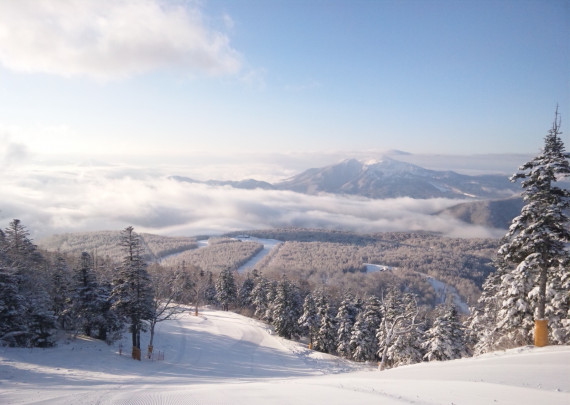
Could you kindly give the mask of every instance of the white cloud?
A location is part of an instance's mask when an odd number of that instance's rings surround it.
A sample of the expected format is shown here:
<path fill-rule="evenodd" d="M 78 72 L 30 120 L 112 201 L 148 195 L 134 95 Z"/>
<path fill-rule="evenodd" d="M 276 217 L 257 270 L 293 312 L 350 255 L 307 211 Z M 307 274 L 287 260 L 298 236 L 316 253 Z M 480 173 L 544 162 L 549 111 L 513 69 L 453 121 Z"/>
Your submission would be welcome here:
<path fill-rule="evenodd" d="M 122 166 L 70 166 L 54 169 L 36 167 L 28 171 L 14 171 L 0 179 L 3 194 L 0 206 L 0 221 L 7 223 L 14 218 L 20 219 L 33 233 L 36 238 L 54 233 L 74 231 L 120 229 L 132 224 L 139 232 L 192 235 L 206 233 L 222 233 L 234 230 L 261 229 L 273 227 L 296 226 L 351 230 L 361 232 L 421 230 L 436 231 L 455 236 L 495 237 L 500 236 L 485 228 L 470 226 L 453 219 L 442 218 L 431 214 L 458 202 L 444 199 L 418 200 L 407 198 L 383 200 L 331 195 L 312 196 L 287 191 L 241 190 L 225 187 L 212 187 L 174 181 L 159 173 Z"/>
<path fill-rule="evenodd" d="M 68 76 L 84 76 L 105 80 L 166 68 L 174 68 L 190 74 L 202 74 L 213 75 L 238 73 L 241 66 L 241 56 L 231 45 L 227 35 L 208 26 L 197 6 L 189 2 L 150 0 L 20 0 L 0 2 L 0 63 L 13 70 L 29 72 L 40 72 Z"/>

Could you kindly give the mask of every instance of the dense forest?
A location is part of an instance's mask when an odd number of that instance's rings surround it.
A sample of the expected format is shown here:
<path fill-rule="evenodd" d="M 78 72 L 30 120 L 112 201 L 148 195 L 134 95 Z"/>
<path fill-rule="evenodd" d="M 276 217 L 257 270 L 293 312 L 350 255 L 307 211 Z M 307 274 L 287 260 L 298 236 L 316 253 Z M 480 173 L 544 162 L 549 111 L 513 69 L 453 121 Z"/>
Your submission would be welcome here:
<path fill-rule="evenodd" d="M 263 245 L 259 243 L 246 241 L 242 242 L 238 240 L 227 238 L 210 238 L 206 246 L 196 250 L 187 250 L 179 254 L 164 258 L 161 262 L 162 265 L 174 267 L 189 264 L 200 267 L 204 270 L 213 272 L 217 274 L 225 269 L 236 270 L 263 249 Z"/>
<path fill-rule="evenodd" d="M 140 233 L 146 261 L 158 262 L 164 266 L 174 268 L 188 266 L 196 266 L 216 274 L 227 268 L 234 270 L 246 263 L 264 247 L 259 242 L 235 239 L 241 235 L 284 241 L 256 264 L 255 269 L 276 279 L 285 274 L 292 280 L 300 281 L 332 291 L 362 291 L 366 293 L 380 295 L 388 284 L 395 284 L 402 290 L 407 289 L 417 294 L 419 302 L 433 307 L 439 303 L 433 287 L 428 281 L 428 276 L 455 288 L 462 300 L 471 305 L 477 301 L 484 280 L 493 269 L 491 263 L 499 245 L 498 240 L 449 238 L 438 234 L 425 232 L 395 232 L 368 234 L 329 230 L 297 228 L 233 232 L 220 237 L 211 237 L 199 245 L 195 238 L 181 237 L 170 237 Z M 106 260 L 115 261 L 120 260 L 121 254 L 119 245 L 120 231 L 56 235 L 42 240 L 38 244 L 46 250 L 77 254 L 86 251 L 93 255 L 95 261 Z M 388 270 L 379 273 L 367 273 L 367 264 L 385 265 Z"/>
<path fill-rule="evenodd" d="M 402 289 L 409 288 L 415 292 L 423 303 L 435 305 L 433 289 L 426 280 L 426 276 L 432 277 L 454 287 L 467 303 L 474 304 L 479 297 L 483 282 L 493 270 L 492 263 L 500 242 L 492 239 L 466 239 L 445 237 L 439 234 L 426 232 L 391 232 L 366 235 L 348 232 L 292 228 L 284 229 L 244 232 L 255 237 L 276 239 L 286 241 L 261 261 L 255 268 L 265 273 L 275 275 L 286 274 L 292 279 L 306 280 L 315 285 L 334 286 L 377 294 L 384 288 L 386 283 L 398 283 Z M 366 264 L 374 264 L 385 266 L 390 269 L 379 275 L 366 274 Z M 231 233 L 226 236 L 235 236 L 241 233 Z"/>
<path fill-rule="evenodd" d="M 121 231 L 98 231 L 96 232 L 87 232 L 69 233 L 53 235 L 38 241 L 38 245 L 43 249 L 64 254 L 79 254 L 82 252 L 88 252 L 97 258 L 97 256 L 114 260 L 119 260 L 123 257 L 120 245 Z M 194 249 L 198 247 L 196 239 L 189 237 L 166 237 L 142 232 L 139 236 L 144 249 L 143 254 L 146 261 L 157 261 L 169 255 L 182 252 L 190 249 Z"/>

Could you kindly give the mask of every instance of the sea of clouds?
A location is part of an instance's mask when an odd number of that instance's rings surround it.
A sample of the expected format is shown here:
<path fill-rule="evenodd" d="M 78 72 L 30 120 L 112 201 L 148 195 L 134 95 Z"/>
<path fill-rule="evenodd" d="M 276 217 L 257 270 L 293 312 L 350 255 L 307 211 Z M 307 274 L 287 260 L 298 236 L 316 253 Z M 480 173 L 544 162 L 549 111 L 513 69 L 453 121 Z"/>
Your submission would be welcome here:
<path fill-rule="evenodd" d="M 308 195 L 287 191 L 254 189 L 248 190 L 177 181 L 170 176 L 181 175 L 203 180 L 215 178 L 240 180 L 253 177 L 259 180 L 276 181 L 293 174 L 307 157 L 297 156 L 291 157 L 281 156 L 281 160 L 260 156 L 256 162 L 252 157 L 186 159 L 178 163 L 172 160 L 167 163 L 103 163 L 99 160 L 55 161 L 29 156 L 25 146 L 4 138 L 0 145 L 1 178 L 0 227 L 4 227 L 14 218 L 20 219 L 36 239 L 58 233 L 103 230 L 119 230 L 132 224 L 137 231 L 169 235 L 219 234 L 231 231 L 293 226 L 369 232 L 422 230 L 441 232 L 450 236 L 473 237 L 501 237 L 505 231 L 468 225 L 455 219 L 433 214 L 462 201 L 447 199 L 423 199 L 401 198 L 380 200 L 354 196 L 325 194 Z M 326 160 L 326 156 L 313 156 L 312 161 L 320 164 Z"/>

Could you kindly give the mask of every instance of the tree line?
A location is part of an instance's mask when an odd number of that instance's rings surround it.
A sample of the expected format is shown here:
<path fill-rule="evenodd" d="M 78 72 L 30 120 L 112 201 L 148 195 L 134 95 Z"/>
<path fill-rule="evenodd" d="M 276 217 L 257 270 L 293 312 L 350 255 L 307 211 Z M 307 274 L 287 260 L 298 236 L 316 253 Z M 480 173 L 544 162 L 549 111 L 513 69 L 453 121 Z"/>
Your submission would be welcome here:
<path fill-rule="evenodd" d="M 356 361 L 380 362 L 382 367 L 390 367 L 430 360 L 445 360 L 458 358 L 467 355 L 470 349 L 465 328 L 455 307 L 449 302 L 430 311 L 429 307 L 419 305 L 414 294 L 402 291 L 395 286 L 389 286 L 380 297 L 373 295 L 362 297 L 346 291 L 339 297 L 322 288 L 312 289 L 305 281 L 294 282 L 284 275 L 278 280 L 269 278 L 255 270 L 247 274 L 238 289 L 237 275 L 227 270 L 219 279 L 216 298 L 223 309 L 233 308 L 270 324 L 278 335 L 288 339 L 298 339 L 306 337 L 311 348 L 323 352 L 337 355 Z"/>

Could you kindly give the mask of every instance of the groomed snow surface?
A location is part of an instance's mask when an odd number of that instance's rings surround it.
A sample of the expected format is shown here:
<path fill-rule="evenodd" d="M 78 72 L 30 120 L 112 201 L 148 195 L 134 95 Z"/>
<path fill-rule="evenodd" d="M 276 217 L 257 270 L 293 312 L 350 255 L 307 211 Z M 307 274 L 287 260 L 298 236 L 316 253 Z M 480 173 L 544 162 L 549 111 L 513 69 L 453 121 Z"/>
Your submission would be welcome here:
<path fill-rule="evenodd" d="M 111 346 L 96 340 L 78 337 L 71 340 L 63 337 L 54 349 L 30 349 L 0 348 L 0 404 L 289 404 L 525 404 L 570 404 L 570 346 L 539 348 L 526 347 L 463 360 L 423 363 L 379 372 L 375 366 L 350 362 L 336 357 L 308 350 L 304 344 L 289 341 L 276 336 L 262 323 L 233 313 L 206 309 L 197 317 L 190 314 L 157 325 L 154 352 L 164 352 L 164 360 L 131 360 L 128 334 L 122 339 L 123 355 L 119 355 L 119 342 Z M 146 345 L 149 337 L 145 335 L 142 340 Z"/>

